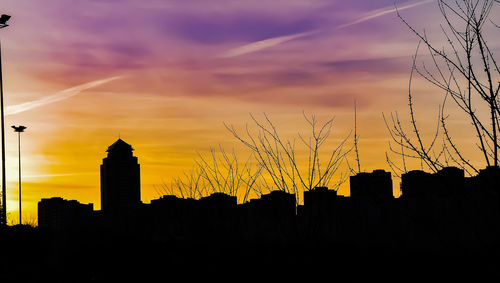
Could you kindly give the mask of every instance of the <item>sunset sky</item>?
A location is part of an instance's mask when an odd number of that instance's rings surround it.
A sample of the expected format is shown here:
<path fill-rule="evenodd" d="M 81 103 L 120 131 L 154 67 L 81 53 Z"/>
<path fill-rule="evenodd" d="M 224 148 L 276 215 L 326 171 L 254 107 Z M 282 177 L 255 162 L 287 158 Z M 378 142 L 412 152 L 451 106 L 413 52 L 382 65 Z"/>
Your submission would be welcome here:
<path fill-rule="evenodd" d="M 191 168 L 196 157 L 221 144 L 228 149 L 240 150 L 244 147 L 227 131 L 223 122 L 243 130 L 247 122 L 251 124 L 250 113 L 261 119 L 266 112 L 285 137 L 308 132 L 302 113 L 314 114 L 322 121 L 335 116 L 333 139 L 342 139 L 352 130 L 354 122 L 354 100 L 356 100 L 361 165 L 363 170 L 389 169 L 386 163 L 389 136 L 382 115 L 397 111 L 406 121 L 408 82 L 412 59 L 418 40 L 398 18 L 394 10 L 394 0 L 307 0 L 188 0 L 82 0 L 78 1 L 56 0 L 46 1 L 2 0 L 0 13 L 11 15 L 10 26 L 0 31 L 6 114 L 7 191 L 9 219 L 18 218 L 18 195 L 17 136 L 9 126 L 21 124 L 29 128 L 21 135 L 23 182 L 23 216 L 36 218 L 36 204 L 40 199 L 57 196 L 94 204 L 94 209 L 100 209 L 99 166 L 105 156 L 107 147 L 120 137 L 132 145 L 141 165 L 142 200 L 147 203 L 160 196 L 154 188 Z M 434 1 L 396 1 L 401 13 L 409 23 L 439 40 L 440 13 Z M 441 94 L 430 85 L 416 79 L 413 86 L 416 108 L 422 125 L 434 125 Z M 469 141 L 461 129 L 465 122 L 452 116 L 454 136 L 464 144 Z M 498 48 L 499 42 L 491 41 L 491 46 Z M 349 194 L 343 187 L 340 194 Z"/>

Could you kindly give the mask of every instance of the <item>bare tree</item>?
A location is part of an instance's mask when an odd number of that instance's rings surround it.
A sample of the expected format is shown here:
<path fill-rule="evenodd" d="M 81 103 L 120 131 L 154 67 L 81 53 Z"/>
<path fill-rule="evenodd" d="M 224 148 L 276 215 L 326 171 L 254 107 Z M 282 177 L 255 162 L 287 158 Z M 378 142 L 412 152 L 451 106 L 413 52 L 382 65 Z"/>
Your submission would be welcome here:
<path fill-rule="evenodd" d="M 357 108 L 356 101 L 354 101 L 354 147 L 356 160 L 357 166 L 357 173 L 361 172 L 361 169 L 359 155 L 358 143 L 359 137 L 357 133 Z"/>
<path fill-rule="evenodd" d="M 38 221 L 37 217 L 33 214 L 29 214 L 29 215 L 24 217 L 23 221 L 23 225 L 26 225 L 32 227 L 37 227 L 38 225 Z"/>
<path fill-rule="evenodd" d="M 182 198 L 191 198 L 196 199 L 207 196 L 214 193 L 225 193 L 225 194 L 238 197 L 240 202 L 246 202 L 253 192 L 262 192 L 259 188 L 260 183 L 259 180 L 261 169 L 259 165 L 254 165 L 251 154 L 244 163 L 240 162 L 238 156 L 234 150 L 229 154 L 225 151 L 223 147 L 219 145 L 219 152 L 212 148 L 209 154 L 205 155 L 199 154 L 192 169 L 184 173 L 180 176 L 173 178 L 169 185 L 164 182 L 159 188 L 155 188 L 158 195 L 175 195 Z"/>
<path fill-rule="evenodd" d="M 260 121 L 250 114 L 252 120 L 257 129 L 257 133 L 251 132 L 248 124 L 244 136 L 238 133 L 234 126 L 225 124 L 226 128 L 240 141 L 250 149 L 264 172 L 261 188 L 270 188 L 269 183 L 273 185 L 275 190 L 279 190 L 295 194 L 298 201 L 300 191 L 313 189 L 318 186 L 332 186 L 332 177 L 339 171 L 340 165 L 352 148 L 345 149 L 346 142 L 350 134 L 342 140 L 325 155 L 321 150 L 327 141 L 331 133 L 334 119 L 332 118 L 322 124 L 318 124 L 317 118 L 313 115 L 309 117 L 304 114 L 304 118 L 311 130 L 310 136 L 306 137 L 299 133 L 298 139 L 307 155 L 303 164 L 298 155 L 299 151 L 296 147 L 296 139 L 291 140 L 283 138 L 274 124 L 265 113 L 264 120 Z M 340 173 L 340 177 L 333 185 L 333 189 L 337 189 L 346 180 L 346 174 Z"/>
<path fill-rule="evenodd" d="M 414 56 L 410 75 L 408 96 L 410 115 L 410 126 L 413 133 L 413 137 L 404 129 L 397 113 L 391 115 L 391 119 L 384 118 L 393 142 L 397 147 L 390 146 L 390 151 L 401 156 L 405 166 L 399 167 L 387 156 L 388 162 L 392 169 L 401 172 L 406 170 L 405 160 L 411 158 L 420 160 L 423 168 L 436 171 L 445 166 L 453 165 L 461 167 L 470 174 L 478 172 L 478 165 L 468 159 L 452 137 L 447 122 L 450 116 L 445 113 L 447 103 L 450 99 L 464 118 L 470 122 L 475 139 L 476 146 L 480 153 L 483 166 L 499 166 L 498 150 L 500 146 L 499 140 L 500 116 L 499 102 L 500 80 L 500 69 L 487 39 L 498 32 L 498 26 L 491 20 L 491 12 L 498 4 L 499 0 L 464 0 L 450 1 L 438 0 L 437 4 L 442 17 L 441 33 L 446 42 L 443 46 L 431 40 L 425 31 L 417 31 L 398 11 L 397 15 L 408 28 L 420 41 Z M 439 107 L 435 133 L 426 144 L 421 130 L 417 124 L 411 88 L 414 72 L 439 90 L 443 92 L 443 101 Z M 420 45 L 424 46 L 429 53 L 430 65 L 416 63 Z"/>
<path fill-rule="evenodd" d="M 225 193 L 232 196 L 241 197 L 241 202 L 246 202 L 253 190 L 258 190 L 258 178 L 260 177 L 261 169 L 259 165 L 253 167 L 252 160 L 252 155 L 250 155 L 244 163 L 240 163 L 237 155 L 234 150 L 229 154 L 225 151 L 223 147 L 219 145 L 219 151 L 218 153 L 212 148 L 209 156 L 204 156 L 200 154 L 197 163 L 201 171 L 201 175 L 204 179 L 205 187 L 207 191 L 214 193 L 216 192 Z"/>
<path fill-rule="evenodd" d="M 186 172 L 179 176 L 173 178 L 170 183 L 163 182 L 159 188 L 155 187 L 157 194 L 162 195 L 174 195 L 183 198 L 191 198 L 195 199 L 200 198 L 206 195 L 204 180 L 202 176 L 202 172 L 197 163 L 192 169 Z"/>
<path fill-rule="evenodd" d="M 354 100 L 354 132 L 353 141 L 354 157 L 356 165 L 355 169 L 349 162 L 349 159 L 345 159 L 347 167 L 350 173 L 350 174 L 354 175 L 361 172 L 361 167 L 359 155 L 359 150 L 358 145 L 359 141 L 359 137 L 357 129 L 357 107 L 356 100 Z"/>

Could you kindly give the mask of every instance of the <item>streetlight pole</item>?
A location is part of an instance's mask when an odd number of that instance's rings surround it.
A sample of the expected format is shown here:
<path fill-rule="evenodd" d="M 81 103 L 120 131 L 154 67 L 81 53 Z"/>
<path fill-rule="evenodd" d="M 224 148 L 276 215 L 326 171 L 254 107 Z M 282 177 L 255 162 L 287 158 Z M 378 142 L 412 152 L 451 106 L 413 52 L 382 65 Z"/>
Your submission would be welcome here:
<path fill-rule="evenodd" d="M 1 45 L 0 48 L 0 110 L 1 122 L 0 120 L 1 126 L 1 140 L 2 162 L 2 199 L 0 217 L 0 225 L 5 226 L 7 225 L 6 212 L 6 191 L 5 154 L 5 137 L 4 114 L 3 91 L 2 69 L 1 52 Z M 10 16 L 4 14 L 0 16 L 0 29 L 9 26 L 5 23 L 10 19 Z"/>
<path fill-rule="evenodd" d="M 14 131 L 18 133 L 18 148 L 19 164 L 18 162 L 19 170 L 19 182 L 18 180 L 19 186 L 19 223 L 21 226 L 22 222 L 22 214 L 21 203 L 22 205 L 21 198 L 21 149 L 20 134 L 28 127 L 22 126 L 17 126 L 17 127 L 13 125 L 12 127 L 14 130 Z"/>

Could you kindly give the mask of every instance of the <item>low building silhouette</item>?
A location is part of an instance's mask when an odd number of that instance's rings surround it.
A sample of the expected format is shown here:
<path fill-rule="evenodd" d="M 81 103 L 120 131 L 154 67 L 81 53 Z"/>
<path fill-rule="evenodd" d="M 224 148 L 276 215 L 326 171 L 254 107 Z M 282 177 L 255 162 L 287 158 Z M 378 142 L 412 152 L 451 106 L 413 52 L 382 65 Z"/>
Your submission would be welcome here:
<path fill-rule="evenodd" d="M 480 169 L 478 174 L 474 176 L 469 177 L 465 179 L 466 184 L 465 186 L 468 191 L 479 191 L 485 193 L 496 193 L 496 194 L 500 193 L 500 167 L 489 166 L 483 169 Z"/>
<path fill-rule="evenodd" d="M 240 205 L 239 209 L 240 221 L 240 235 L 248 240 L 259 241 L 266 245 L 272 242 L 279 241 L 286 242 L 295 236 L 296 200 L 293 194 L 277 190 L 263 195 L 258 199 L 252 199 L 248 202 Z"/>
<path fill-rule="evenodd" d="M 350 177 L 350 196 L 353 198 L 365 198 L 381 200 L 393 199 L 393 189 L 392 182 L 391 173 L 383 170 L 374 170 L 372 173 L 362 172 Z"/>
<path fill-rule="evenodd" d="M 304 192 L 304 204 L 299 215 L 300 222 L 302 226 L 301 229 L 303 232 L 305 237 L 317 240 L 318 238 L 322 240 L 339 241 L 346 230 L 339 231 L 339 226 L 348 227 L 341 224 L 347 221 L 346 217 L 350 217 L 349 203 L 345 202 L 346 198 L 337 194 L 336 190 L 330 190 L 326 187 L 317 187 Z"/>
<path fill-rule="evenodd" d="M 93 212 L 93 204 L 82 204 L 75 200 L 68 200 L 58 197 L 52 197 L 54 198 L 42 199 L 38 204 L 38 224 L 40 228 L 53 231 L 67 231 L 67 230 L 79 228 L 84 225 L 88 224 L 91 219 Z"/>
<path fill-rule="evenodd" d="M 394 200 L 391 173 L 383 170 L 375 170 L 370 173 L 366 172 L 362 172 L 350 177 L 350 195 L 351 209 L 350 238 L 351 242 L 358 246 L 383 246 L 387 245 L 392 241 L 393 229 L 393 217 L 395 213 L 394 206 Z"/>
<path fill-rule="evenodd" d="M 206 240 L 213 242 L 219 242 L 226 238 L 227 235 L 234 235 L 237 221 L 236 215 L 237 203 L 237 198 L 223 193 L 214 193 L 209 196 L 203 197 L 197 201 L 195 206 L 196 210 L 196 220 L 197 220 L 194 228 L 198 230 L 197 234 L 201 234 L 205 235 Z"/>
<path fill-rule="evenodd" d="M 194 235 L 194 228 L 192 224 L 196 218 L 195 210 L 196 200 L 191 198 L 179 198 L 173 195 L 166 195 L 151 201 L 151 214 L 150 219 L 152 227 L 152 239 L 157 242 L 162 243 L 170 241 L 180 241 L 184 239 L 190 239 L 190 235 Z"/>
<path fill-rule="evenodd" d="M 465 174 L 464 170 L 456 167 L 445 167 L 437 172 L 435 175 L 436 181 L 437 193 L 444 197 L 459 194 L 463 194 L 465 187 Z"/>
<path fill-rule="evenodd" d="M 434 194 L 436 187 L 435 179 L 433 174 L 419 170 L 413 170 L 408 172 L 401 175 L 401 180 L 400 187 L 401 193 L 401 198 L 414 197 L 423 197 L 430 194 Z"/>

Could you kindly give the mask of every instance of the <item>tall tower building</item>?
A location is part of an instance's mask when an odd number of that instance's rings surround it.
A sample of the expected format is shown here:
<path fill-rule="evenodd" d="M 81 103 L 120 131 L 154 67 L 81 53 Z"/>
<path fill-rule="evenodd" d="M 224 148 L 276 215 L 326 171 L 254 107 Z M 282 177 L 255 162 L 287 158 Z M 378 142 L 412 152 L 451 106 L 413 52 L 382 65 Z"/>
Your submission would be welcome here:
<path fill-rule="evenodd" d="M 101 208 L 103 211 L 134 206 L 141 204 L 140 191 L 140 167 L 137 157 L 133 156 L 133 147 L 121 139 L 119 139 L 107 148 L 107 157 L 103 158 L 103 163 L 100 167 L 101 175 Z"/>

